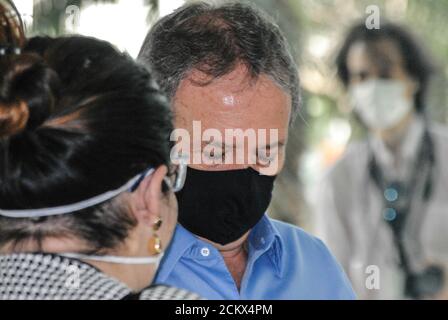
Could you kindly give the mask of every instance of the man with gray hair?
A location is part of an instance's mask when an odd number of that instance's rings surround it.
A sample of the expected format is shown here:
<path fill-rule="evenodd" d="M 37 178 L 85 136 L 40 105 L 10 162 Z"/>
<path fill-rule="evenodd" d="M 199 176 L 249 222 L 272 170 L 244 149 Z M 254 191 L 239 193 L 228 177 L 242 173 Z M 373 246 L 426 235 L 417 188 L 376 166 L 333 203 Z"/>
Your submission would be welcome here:
<path fill-rule="evenodd" d="M 178 194 L 179 221 L 174 238 L 159 270 L 156 281 L 193 291 L 208 299 L 353 299 L 354 295 L 351 286 L 342 270 L 322 242 L 296 227 L 269 218 L 266 214 L 276 176 L 283 167 L 289 127 L 292 123 L 300 105 L 298 75 L 286 41 L 276 24 L 267 16 L 249 4 L 235 3 L 209 4 L 202 1 L 184 6 L 156 23 L 145 40 L 138 59 L 149 67 L 163 90 L 170 97 L 175 116 L 176 138 L 187 142 L 181 153 L 188 154 L 188 169 L 184 190 Z M 236 155 L 243 152 L 243 161 Z"/>

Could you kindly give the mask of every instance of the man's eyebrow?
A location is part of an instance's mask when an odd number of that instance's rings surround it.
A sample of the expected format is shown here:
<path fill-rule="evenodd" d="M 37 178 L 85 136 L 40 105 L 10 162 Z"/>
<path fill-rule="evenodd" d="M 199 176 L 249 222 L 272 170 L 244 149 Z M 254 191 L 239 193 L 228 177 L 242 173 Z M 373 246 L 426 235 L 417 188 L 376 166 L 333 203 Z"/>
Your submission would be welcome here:
<path fill-rule="evenodd" d="M 224 145 L 225 144 L 221 141 L 212 140 L 211 142 L 210 140 L 204 141 L 204 139 L 201 143 L 202 148 L 203 147 L 208 146 L 219 147 L 223 147 Z"/>
<path fill-rule="evenodd" d="M 269 149 L 277 147 L 281 147 L 285 146 L 286 142 L 283 140 L 279 140 L 281 141 L 277 141 L 263 146 L 262 145 L 263 149 Z"/>
<path fill-rule="evenodd" d="M 233 144 L 228 145 L 221 141 L 216 141 L 212 140 L 214 141 L 202 141 L 201 145 L 203 146 L 201 147 L 210 146 L 219 147 L 221 148 L 228 149 L 230 148 L 235 149 L 235 145 Z M 269 149 L 277 147 L 283 147 L 287 144 L 286 143 L 284 140 L 280 140 L 272 143 L 267 144 L 263 146 L 257 147 L 258 148 L 262 147 L 265 149 Z"/>

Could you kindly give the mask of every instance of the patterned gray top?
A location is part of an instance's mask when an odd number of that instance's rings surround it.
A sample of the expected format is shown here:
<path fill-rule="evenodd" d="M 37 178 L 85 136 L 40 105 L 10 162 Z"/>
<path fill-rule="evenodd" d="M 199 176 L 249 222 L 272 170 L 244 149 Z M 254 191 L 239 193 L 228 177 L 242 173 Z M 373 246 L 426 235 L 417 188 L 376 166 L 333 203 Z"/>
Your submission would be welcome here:
<path fill-rule="evenodd" d="M 134 292 L 122 282 L 103 273 L 96 268 L 82 261 L 53 254 L 37 253 L 21 253 L 23 254 L 0 255 L 0 300 L 115 300 L 126 299 L 149 300 L 196 300 L 200 297 L 185 290 L 159 285 L 149 287 L 138 293 Z"/>

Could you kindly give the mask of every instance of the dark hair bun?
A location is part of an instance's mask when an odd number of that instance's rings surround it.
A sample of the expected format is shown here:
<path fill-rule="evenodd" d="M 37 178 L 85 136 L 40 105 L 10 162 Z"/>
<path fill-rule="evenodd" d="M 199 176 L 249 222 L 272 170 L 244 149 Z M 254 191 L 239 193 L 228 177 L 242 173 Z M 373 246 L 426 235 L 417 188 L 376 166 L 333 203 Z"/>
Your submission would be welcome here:
<path fill-rule="evenodd" d="M 31 130 L 37 128 L 48 118 L 52 111 L 58 98 L 59 86 L 59 80 L 57 74 L 45 64 L 42 58 L 34 54 L 22 54 L 15 56 L 13 55 L 3 58 L 0 64 L 0 137 L 6 137 L 11 136 L 26 130 Z"/>

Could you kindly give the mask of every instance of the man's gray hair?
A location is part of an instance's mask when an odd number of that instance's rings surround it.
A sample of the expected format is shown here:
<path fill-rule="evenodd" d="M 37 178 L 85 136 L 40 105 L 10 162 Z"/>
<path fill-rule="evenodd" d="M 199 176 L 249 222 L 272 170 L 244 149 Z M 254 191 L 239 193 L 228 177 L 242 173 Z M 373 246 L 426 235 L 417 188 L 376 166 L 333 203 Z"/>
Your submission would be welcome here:
<path fill-rule="evenodd" d="M 143 44 L 138 59 L 150 68 L 155 78 L 167 96 L 173 98 L 180 82 L 190 71 L 195 69 L 203 72 L 215 79 L 231 72 L 240 63 L 244 64 L 252 78 L 256 78 L 262 74 L 268 75 L 291 96 L 292 101 L 291 124 L 297 114 L 300 103 L 299 80 L 297 68 L 293 59 L 286 39 L 275 22 L 263 12 L 249 4 L 229 2 L 218 4 L 202 2 L 197 2 L 183 6 L 169 15 L 162 18 L 152 27 Z"/>

